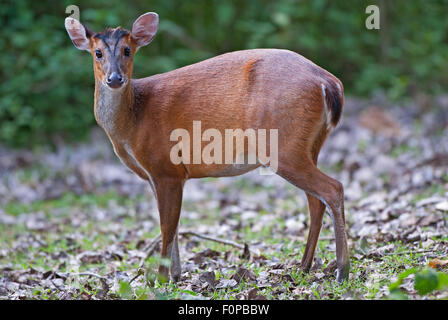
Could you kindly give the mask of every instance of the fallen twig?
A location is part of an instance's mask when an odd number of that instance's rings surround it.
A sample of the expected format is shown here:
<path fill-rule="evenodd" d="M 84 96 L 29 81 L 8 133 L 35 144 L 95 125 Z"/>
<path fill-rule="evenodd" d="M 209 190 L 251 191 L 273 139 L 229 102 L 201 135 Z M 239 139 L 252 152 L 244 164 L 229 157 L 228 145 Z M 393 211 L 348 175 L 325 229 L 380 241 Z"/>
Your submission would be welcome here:
<path fill-rule="evenodd" d="M 147 251 L 147 252 L 144 258 L 141 259 L 140 264 L 140 268 L 142 268 L 144 264 L 144 263 L 154 252 L 162 238 L 160 233 L 156 238 L 151 241 L 143 250 L 143 251 Z M 133 280 L 135 280 L 134 278 Z"/>
<path fill-rule="evenodd" d="M 178 233 L 183 236 L 193 236 L 207 240 L 216 242 L 224 244 L 238 248 L 244 250 L 245 246 L 245 245 L 234 242 L 226 239 L 222 239 L 213 237 L 195 232 L 189 231 L 183 231 Z M 250 252 L 256 255 L 259 255 L 259 253 L 249 249 Z"/>
<path fill-rule="evenodd" d="M 185 236 L 194 236 L 203 239 L 220 243 L 234 247 L 244 250 L 245 245 L 234 242 L 226 239 L 222 239 L 190 231 L 180 231 L 178 235 Z M 145 257 L 141 259 L 140 268 L 143 268 L 144 263 L 154 252 L 157 246 L 161 240 L 161 235 L 152 240 L 142 251 L 147 251 Z M 259 255 L 260 253 L 249 248 L 250 252 L 255 255 Z"/>
<path fill-rule="evenodd" d="M 68 275 L 71 276 L 91 276 L 96 277 L 103 280 L 107 280 L 107 278 L 103 276 L 90 272 L 81 272 L 79 273 L 73 273 Z"/>
<path fill-rule="evenodd" d="M 155 247 L 161 240 L 161 234 L 160 234 L 150 242 L 146 247 L 142 249 L 142 251 L 146 251 L 150 249 L 152 249 L 152 247 Z"/>
<path fill-rule="evenodd" d="M 245 245 L 240 244 L 229 240 L 217 238 L 209 236 L 195 232 L 189 231 L 181 231 L 177 233 L 182 236 L 194 236 L 203 239 L 216 242 L 235 247 L 240 249 L 245 250 Z M 133 277 L 130 282 L 131 283 L 140 276 L 144 274 L 143 269 L 145 261 L 153 254 L 158 245 L 161 241 L 161 234 L 160 234 L 150 242 L 142 251 L 147 251 L 145 257 L 141 259 L 139 268 L 136 276 Z M 249 252 L 257 256 L 261 254 L 260 253 L 249 248 Z"/>
<path fill-rule="evenodd" d="M 436 154 L 432 157 L 424 160 L 420 162 L 412 167 L 406 169 L 403 174 L 407 174 L 418 168 L 423 166 L 430 165 L 434 167 L 437 166 L 444 166 L 448 165 L 448 154 L 443 154 L 438 153 L 440 154 Z"/>
<path fill-rule="evenodd" d="M 413 254 L 420 253 L 432 252 L 435 250 L 426 249 L 424 250 L 415 250 L 411 251 L 397 252 L 383 253 L 382 255 L 388 256 L 395 255 Z"/>
<path fill-rule="evenodd" d="M 137 275 L 132 278 L 129 283 L 130 284 L 135 280 L 142 275 L 144 275 L 144 270 L 140 267 L 137 272 Z"/>

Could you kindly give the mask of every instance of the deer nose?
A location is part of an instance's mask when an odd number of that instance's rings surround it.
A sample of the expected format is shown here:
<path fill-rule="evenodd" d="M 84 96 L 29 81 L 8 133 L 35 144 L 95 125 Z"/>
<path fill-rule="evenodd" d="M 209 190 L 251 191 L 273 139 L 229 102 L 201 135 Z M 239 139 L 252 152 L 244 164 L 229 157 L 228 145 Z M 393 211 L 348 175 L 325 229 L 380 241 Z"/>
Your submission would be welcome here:
<path fill-rule="evenodd" d="M 112 88 L 119 88 L 124 82 L 124 77 L 116 72 L 112 72 L 107 78 L 106 81 L 107 85 Z"/>

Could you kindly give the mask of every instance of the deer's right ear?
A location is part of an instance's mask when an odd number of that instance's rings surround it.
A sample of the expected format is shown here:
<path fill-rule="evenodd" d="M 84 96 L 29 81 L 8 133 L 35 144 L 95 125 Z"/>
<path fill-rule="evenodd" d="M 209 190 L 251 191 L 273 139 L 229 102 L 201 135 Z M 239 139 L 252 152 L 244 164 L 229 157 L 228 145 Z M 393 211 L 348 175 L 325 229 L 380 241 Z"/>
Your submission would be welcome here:
<path fill-rule="evenodd" d="M 65 20 L 65 27 L 74 45 L 74 46 L 80 50 L 85 50 L 90 51 L 90 43 L 88 38 L 86 34 L 86 30 L 84 26 L 77 20 L 73 18 L 69 17 L 68 16 Z"/>

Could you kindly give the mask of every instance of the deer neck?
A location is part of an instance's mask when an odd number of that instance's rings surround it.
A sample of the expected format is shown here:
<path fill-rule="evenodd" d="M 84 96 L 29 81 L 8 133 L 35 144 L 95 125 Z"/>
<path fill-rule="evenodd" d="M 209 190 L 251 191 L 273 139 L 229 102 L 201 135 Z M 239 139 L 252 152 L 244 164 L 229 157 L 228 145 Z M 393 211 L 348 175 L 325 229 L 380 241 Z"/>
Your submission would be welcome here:
<path fill-rule="evenodd" d="M 119 89 L 111 89 L 99 81 L 96 81 L 95 92 L 95 101 L 94 110 L 96 121 L 105 131 L 109 137 L 111 139 L 115 142 L 126 140 L 132 132 L 132 130 L 135 126 L 135 116 L 133 112 L 134 100 L 133 88 L 129 80 L 126 86 Z"/>

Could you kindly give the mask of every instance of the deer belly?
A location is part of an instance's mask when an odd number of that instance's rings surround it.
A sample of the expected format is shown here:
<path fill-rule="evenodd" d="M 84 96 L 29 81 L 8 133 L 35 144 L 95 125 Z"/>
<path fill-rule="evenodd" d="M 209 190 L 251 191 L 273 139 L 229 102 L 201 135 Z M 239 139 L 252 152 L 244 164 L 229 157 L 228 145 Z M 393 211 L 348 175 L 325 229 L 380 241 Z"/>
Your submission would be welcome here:
<path fill-rule="evenodd" d="M 254 164 L 225 164 L 195 165 L 191 165 L 187 166 L 190 178 L 216 177 L 228 177 L 241 175 L 248 172 L 260 167 L 261 164 L 258 163 Z"/>

